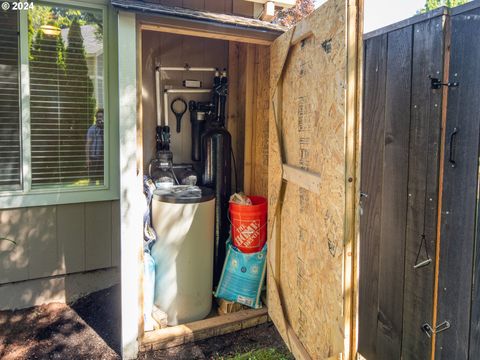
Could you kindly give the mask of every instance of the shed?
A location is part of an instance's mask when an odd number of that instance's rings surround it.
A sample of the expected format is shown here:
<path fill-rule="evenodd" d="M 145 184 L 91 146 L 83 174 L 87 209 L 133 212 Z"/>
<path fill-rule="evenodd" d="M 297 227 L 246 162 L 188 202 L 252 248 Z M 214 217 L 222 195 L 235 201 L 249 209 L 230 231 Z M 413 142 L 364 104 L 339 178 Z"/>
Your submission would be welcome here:
<path fill-rule="evenodd" d="M 138 349 L 158 349 L 233 331 L 265 321 L 267 312 L 297 358 L 350 358 L 355 353 L 356 231 L 356 209 L 358 130 L 361 2 L 336 0 L 328 1 L 302 22 L 282 35 L 282 28 L 255 20 L 168 7 L 129 0 L 113 0 L 112 4 L 119 10 L 119 63 L 120 115 L 122 240 L 122 328 L 124 357 L 134 357 Z M 140 179 L 152 155 L 154 107 L 145 95 L 152 91 L 154 58 L 163 47 L 179 58 L 197 66 L 212 66 L 211 61 L 228 61 L 230 84 L 227 127 L 232 134 L 233 150 L 237 159 L 243 189 L 248 193 L 269 196 L 267 306 L 260 310 L 250 310 L 144 334 L 140 313 L 141 243 L 132 241 L 141 231 L 139 201 L 141 188 Z M 215 52 L 214 59 L 202 48 L 201 39 L 211 46 L 208 52 Z M 183 51 L 175 51 L 173 43 L 184 43 Z M 186 153 L 184 148 L 176 147 L 174 153 Z M 179 138 L 172 134 L 172 144 Z M 224 43 L 212 41 L 222 39 Z"/>
<path fill-rule="evenodd" d="M 356 307 L 358 267 L 357 254 L 359 167 L 359 129 L 363 0 L 330 0 L 290 30 L 252 18 L 254 3 L 240 0 L 171 0 L 151 1 L 129 0 L 76 0 L 65 5 L 61 0 L 48 0 L 37 7 L 47 6 L 58 21 L 59 28 L 43 22 L 39 16 L 29 20 L 27 12 L 0 13 L 0 46 L 6 53 L 0 73 L 6 84 L 0 91 L 3 106 L 8 106 L 8 117 L 1 111 L 0 124 L 8 130 L 8 144 L 1 146 L 0 195 L 1 234 L 17 241 L 17 247 L 0 252 L 5 271 L 0 274 L 0 308 L 26 307 L 53 300 L 69 301 L 120 279 L 122 311 L 122 358 L 135 359 L 139 351 L 169 347 L 246 328 L 271 319 L 294 355 L 301 359 L 352 359 L 356 354 Z M 236 187 L 247 193 L 268 197 L 268 242 L 265 306 L 145 333 L 143 321 L 143 214 L 145 207 L 142 182 L 155 151 L 155 69 L 160 65 L 175 67 L 227 67 L 229 74 L 226 127 L 233 137 L 231 149 L 236 159 Z M 190 161 L 189 122 L 183 122 L 184 131 L 171 133 L 174 162 Z M 82 58 L 93 43 L 102 57 L 93 62 Z M 82 12 L 81 20 L 64 18 L 65 8 Z M 170 76 L 168 86 L 187 79 L 184 74 Z M 212 77 L 204 76 L 198 79 L 211 86 Z M 101 145 L 90 138 L 101 133 Z M 200 93 L 190 99 L 203 99 Z"/>

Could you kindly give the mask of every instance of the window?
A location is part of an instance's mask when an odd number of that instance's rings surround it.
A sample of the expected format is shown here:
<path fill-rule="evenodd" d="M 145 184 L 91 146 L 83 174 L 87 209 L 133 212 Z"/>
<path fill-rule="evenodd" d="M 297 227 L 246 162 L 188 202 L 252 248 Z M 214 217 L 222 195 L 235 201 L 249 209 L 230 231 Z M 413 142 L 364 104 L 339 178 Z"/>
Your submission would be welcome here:
<path fill-rule="evenodd" d="M 50 186 L 75 186 L 104 185 L 104 144 L 103 109 L 96 90 L 102 81 L 97 78 L 99 59 L 103 54 L 102 11 L 80 10 L 70 8 L 41 6 L 37 5 L 29 13 L 29 45 L 31 148 L 32 189 Z"/>
<path fill-rule="evenodd" d="M 19 94 L 19 76 L 18 55 L 19 51 L 18 34 L 18 20 L 17 15 L 13 12 L 2 11 L 0 14 L 0 188 L 17 189 L 21 187 L 21 144 Z"/>
<path fill-rule="evenodd" d="M 76 202 L 88 192 L 108 189 L 108 150 L 109 134 L 107 81 L 108 75 L 104 63 L 108 57 L 106 50 L 106 8 L 97 1 L 66 3 L 53 0 L 48 2 L 35 2 L 33 7 L 27 11 L 17 11 L 9 10 L 0 12 L 0 205 L 4 205 L 3 196 L 56 193 L 56 200 L 59 193 L 77 192 L 79 199 L 69 202 Z M 29 201 L 32 206 L 38 203 Z"/>

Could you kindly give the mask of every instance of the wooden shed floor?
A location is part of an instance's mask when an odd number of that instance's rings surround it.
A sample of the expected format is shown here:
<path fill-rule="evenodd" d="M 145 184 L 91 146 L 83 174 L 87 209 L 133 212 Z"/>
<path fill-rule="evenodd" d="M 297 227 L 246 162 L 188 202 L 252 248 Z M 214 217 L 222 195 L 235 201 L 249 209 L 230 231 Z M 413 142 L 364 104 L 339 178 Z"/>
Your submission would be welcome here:
<path fill-rule="evenodd" d="M 119 359 L 120 339 L 120 288 L 119 285 L 93 293 L 79 300 L 71 306 L 55 303 L 14 311 L 0 311 L 0 359 L 6 360 L 33 359 L 93 359 L 108 360 Z M 239 353 L 244 353 L 254 349 L 274 348 L 284 353 L 289 353 L 272 323 L 267 323 L 249 329 L 173 348 L 140 354 L 139 359 L 223 359 Z"/>

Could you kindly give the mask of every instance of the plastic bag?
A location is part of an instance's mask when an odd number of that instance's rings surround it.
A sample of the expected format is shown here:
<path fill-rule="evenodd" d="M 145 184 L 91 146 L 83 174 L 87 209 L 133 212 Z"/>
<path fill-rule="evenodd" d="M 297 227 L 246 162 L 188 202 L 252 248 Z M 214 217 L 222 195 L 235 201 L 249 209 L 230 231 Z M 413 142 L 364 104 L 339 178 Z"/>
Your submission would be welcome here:
<path fill-rule="evenodd" d="M 229 202 L 232 203 L 234 203 L 242 205 L 252 205 L 252 202 L 250 198 L 242 192 L 238 193 L 236 193 L 230 196 Z"/>
<path fill-rule="evenodd" d="M 144 252 L 144 280 L 143 284 L 144 292 L 144 330 L 149 331 L 153 330 L 156 324 L 155 320 L 152 317 L 154 298 L 155 276 L 155 262 L 152 256 L 148 252 Z"/>
<path fill-rule="evenodd" d="M 227 253 L 219 284 L 214 296 L 218 298 L 222 298 L 229 301 L 233 301 L 256 309 L 262 307 L 260 297 L 266 270 L 266 265 L 267 245 L 265 244 L 262 251 L 254 253 L 243 253 L 233 246 L 229 238 L 227 245 Z"/>

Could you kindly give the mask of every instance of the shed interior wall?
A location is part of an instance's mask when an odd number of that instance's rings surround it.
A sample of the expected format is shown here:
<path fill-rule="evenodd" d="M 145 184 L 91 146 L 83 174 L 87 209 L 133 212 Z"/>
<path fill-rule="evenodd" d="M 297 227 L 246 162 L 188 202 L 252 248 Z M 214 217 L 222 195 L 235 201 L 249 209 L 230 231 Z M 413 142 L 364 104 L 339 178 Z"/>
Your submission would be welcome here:
<path fill-rule="evenodd" d="M 141 30 L 140 68 L 141 88 L 141 108 L 138 124 L 140 129 L 138 143 L 143 145 L 137 150 L 142 154 L 137 158 L 142 159 L 140 169 L 147 175 L 149 162 L 155 155 L 156 104 L 155 95 L 155 68 L 159 61 L 162 66 L 181 66 L 187 63 L 191 66 L 227 68 L 229 81 L 226 126 L 232 136 L 232 149 L 235 155 L 238 184 L 238 190 L 242 190 L 251 195 L 267 196 L 268 186 L 268 123 L 269 101 L 269 47 L 265 46 L 146 30 Z M 202 337 L 214 336 L 216 332 L 225 333 L 252 326 L 267 321 L 266 310 L 252 310 L 233 316 L 215 317 L 216 312 L 211 313 L 211 318 L 194 323 L 145 333 L 140 329 L 141 349 L 146 350 L 173 346 Z M 169 123 L 171 130 L 171 146 L 174 157 L 174 163 L 192 163 L 190 156 L 191 149 L 190 120 L 189 110 L 183 115 L 181 132 L 177 134 L 175 130 L 175 117 L 170 110 Z M 162 77 L 162 82 L 177 88 L 182 88 L 182 80 L 189 79 L 203 80 L 203 88 L 212 88 L 213 73 L 188 72 L 165 72 Z M 193 95 L 189 94 L 177 94 L 187 100 L 206 101 L 210 99 L 210 94 Z M 235 191 L 235 173 L 232 165 L 232 192 Z M 173 101 L 173 95 L 168 101 Z"/>
<path fill-rule="evenodd" d="M 156 96 L 155 81 L 155 66 L 183 66 L 227 68 L 229 81 L 229 93 L 227 103 L 227 115 L 226 126 L 232 136 L 232 147 L 235 158 L 238 185 L 235 184 L 235 173 L 232 167 L 232 190 L 236 188 L 250 194 L 267 196 L 269 83 L 269 47 L 250 44 L 144 30 L 142 34 L 142 74 L 142 100 L 141 139 L 139 143 L 143 144 L 142 153 L 142 171 L 147 174 L 150 161 L 155 157 Z M 175 129 L 176 117 L 170 109 L 168 117 L 171 130 L 171 146 L 174 164 L 191 163 L 191 127 L 189 110 L 183 115 L 181 133 L 176 133 Z M 177 88 L 182 88 L 182 80 L 191 79 L 201 80 L 204 88 L 212 88 L 213 72 L 190 72 L 168 71 L 161 74 L 162 83 Z M 168 96 L 170 103 L 177 95 L 185 100 L 206 101 L 210 100 L 210 94 L 177 94 Z"/>

